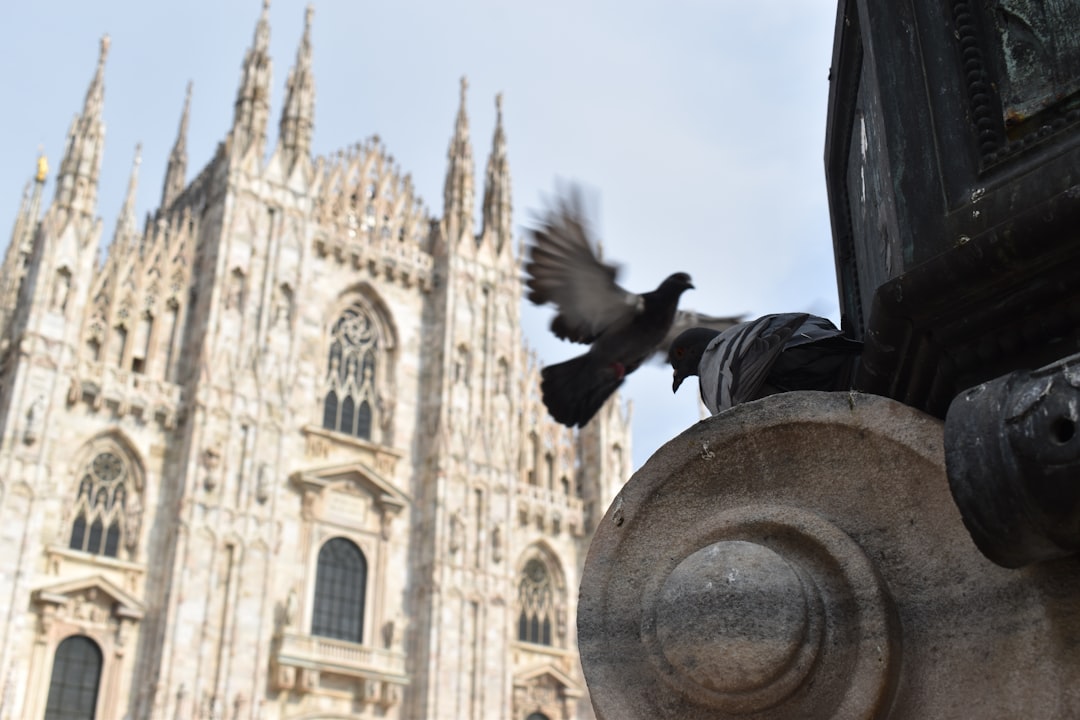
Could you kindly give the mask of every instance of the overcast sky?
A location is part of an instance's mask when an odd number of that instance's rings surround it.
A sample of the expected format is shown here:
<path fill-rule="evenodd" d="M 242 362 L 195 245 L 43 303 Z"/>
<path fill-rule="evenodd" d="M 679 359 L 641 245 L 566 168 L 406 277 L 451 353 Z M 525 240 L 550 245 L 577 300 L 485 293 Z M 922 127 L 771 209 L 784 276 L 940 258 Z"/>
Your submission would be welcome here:
<path fill-rule="evenodd" d="M 440 215 L 446 154 L 458 101 L 458 77 L 469 76 L 468 101 L 479 203 L 494 121 L 494 95 L 502 91 L 518 235 L 558 177 L 581 182 L 590 190 L 606 258 L 623 264 L 620 282 L 633 292 L 651 290 L 672 271 L 689 271 L 697 288 L 683 295 L 683 306 L 711 314 L 811 311 L 839 320 L 822 159 L 835 0 L 500 1 L 492 0 L 324 0 L 315 4 L 313 36 L 316 103 L 313 151 L 323 155 L 377 134 L 413 181 L 432 214 Z M 260 11 L 261 0 L 187 0 L 180 2 L 53 0 L 2 3 L 0 18 L 0 235 L 6 246 L 24 183 L 32 176 L 39 144 L 57 169 L 71 117 L 79 111 L 96 63 L 99 37 L 107 31 L 113 39 L 106 69 L 106 144 L 98 209 L 110 239 L 124 195 L 136 142 L 143 143 L 138 216 L 156 207 L 188 80 L 195 82 L 189 136 L 189 179 L 205 164 L 229 128 L 242 60 Z M 696 383 L 688 382 L 673 397 L 670 369 L 656 364 L 631 375 L 622 392 L 634 402 L 634 464 L 637 469 L 659 446 L 698 419 Z M 270 148 L 275 137 L 287 73 L 295 58 L 306 2 L 273 0 L 270 12 L 273 68 Z M 545 330 L 551 311 L 526 306 L 523 315 L 526 338 L 546 363 L 565 359 L 582 349 L 554 340 Z"/>

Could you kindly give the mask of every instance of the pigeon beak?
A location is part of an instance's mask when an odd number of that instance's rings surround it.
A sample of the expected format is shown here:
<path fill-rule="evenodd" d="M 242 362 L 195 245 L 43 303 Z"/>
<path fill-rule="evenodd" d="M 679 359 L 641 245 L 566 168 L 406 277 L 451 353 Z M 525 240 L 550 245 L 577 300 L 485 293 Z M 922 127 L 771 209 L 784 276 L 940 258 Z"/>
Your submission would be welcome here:
<path fill-rule="evenodd" d="M 677 391 L 685 377 L 686 376 L 681 375 L 677 369 L 673 373 L 673 384 L 672 389 L 673 393 L 677 392 Z"/>

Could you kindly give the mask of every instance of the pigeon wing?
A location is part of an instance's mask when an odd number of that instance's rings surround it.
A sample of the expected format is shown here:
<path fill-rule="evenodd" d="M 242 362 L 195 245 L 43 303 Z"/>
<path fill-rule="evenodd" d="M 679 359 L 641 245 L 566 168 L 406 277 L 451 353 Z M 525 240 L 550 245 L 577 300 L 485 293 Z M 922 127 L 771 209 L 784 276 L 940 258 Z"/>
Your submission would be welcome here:
<path fill-rule="evenodd" d="M 753 399 L 763 384 L 777 358 L 784 349 L 787 342 L 808 318 L 808 314 L 786 314 L 766 316 L 754 324 L 759 327 L 750 341 L 744 345 L 745 349 L 732 359 L 732 371 L 731 404 L 736 405 Z"/>
<path fill-rule="evenodd" d="M 740 324 L 741 316 L 722 317 L 706 315 L 692 310 L 678 310 L 672 325 L 667 334 L 657 347 L 652 359 L 667 362 L 667 355 L 672 344 L 676 338 L 686 330 L 697 327 L 709 328 L 718 331 L 723 331 Z"/>
<path fill-rule="evenodd" d="M 558 338 L 589 344 L 610 327 L 626 325 L 642 310 L 643 302 L 640 296 L 626 291 L 616 283 L 617 268 L 600 260 L 595 250 L 584 215 L 581 191 L 573 187 L 569 193 L 564 193 L 540 220 L 539 227 L 531 230 L 532 240 L 525 269 L 529 300 L 538 305 L 553 303 L 559 311 L 551 324 L 551 329 Z"/>

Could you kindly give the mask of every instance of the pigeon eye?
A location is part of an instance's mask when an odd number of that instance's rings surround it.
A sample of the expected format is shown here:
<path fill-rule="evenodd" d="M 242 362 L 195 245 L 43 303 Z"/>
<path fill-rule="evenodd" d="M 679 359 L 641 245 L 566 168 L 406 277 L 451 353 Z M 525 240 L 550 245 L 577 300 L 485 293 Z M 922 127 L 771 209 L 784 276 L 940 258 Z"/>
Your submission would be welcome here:
<path fill-rule="evenodd" d="M 685 353 L 685 349 L 681 347 L 675 349 L 675 357 L 677 358 L 681 358 L 683 357 Z"/>

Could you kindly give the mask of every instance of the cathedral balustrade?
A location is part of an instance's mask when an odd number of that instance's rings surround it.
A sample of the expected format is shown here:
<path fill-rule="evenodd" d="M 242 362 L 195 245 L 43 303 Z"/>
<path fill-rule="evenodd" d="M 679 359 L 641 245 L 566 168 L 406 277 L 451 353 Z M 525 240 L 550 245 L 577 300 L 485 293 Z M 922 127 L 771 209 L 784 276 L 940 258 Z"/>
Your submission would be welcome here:
<path fill-rule="evenodd" d="M 575 536 L 583 535 L 585 511 L 583 500 L 567 493 L 552 490 L 538 485 L 522 484 L 517 489 L 519 515 L 523 524 L 534 521 L 542 528 L 556 533 L 564 527 L 568 528 Z"/>
<path fill-rule="evenodd" d="M 133 372 L 95 362 L 82 362 L 71 379 L 68 394 L 68 403 L 73 404 L 84 398 L 95 409 L 99 409 L 107 402 L 115 407 L 118 415 L 140 414 L 147 418 L 159 417 L 166 428 L 174 427 L 184 401 L 184 394 L 181 386 Z"/>
<path fill-rule="evenodd" d="M 333 638 L 307 635 L 286 632 L 281 635 L 277 658 L 278 665 L 284 667 L 314 668 L 322 671 L 356 678 L 388 680 L 395 683 L 404 684 L 408 681 L 405 671 L 405 655 L 399 652 L 350 642 Z"/>

